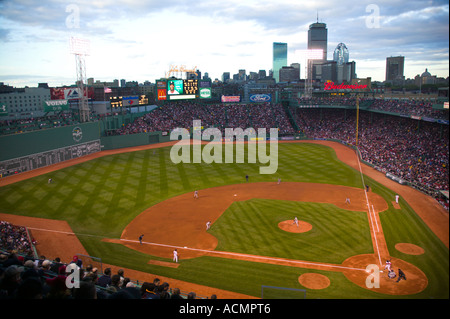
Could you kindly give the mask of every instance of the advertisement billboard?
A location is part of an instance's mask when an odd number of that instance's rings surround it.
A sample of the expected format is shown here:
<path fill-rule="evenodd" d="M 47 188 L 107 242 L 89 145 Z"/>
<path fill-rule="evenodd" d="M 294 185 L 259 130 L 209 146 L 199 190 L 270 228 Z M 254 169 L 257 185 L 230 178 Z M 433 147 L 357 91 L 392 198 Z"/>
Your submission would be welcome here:
<path fill-rule="evenodd" d="M 210 99 L 212 97 L 211 88 L 200 88 L 199 91 L 199 98 L 202 99 Z"/>
<path fill-rule="evenodd" d="M 157 92 L 157 99 L 160 100 L 167 100 L 167 90 L 165 89 L 159 89 L 158 87 Z"/>
<path fill-rule="evenodd" d="M 254 103 L 272 102 L 272 95 L 270 94 L 253 94 L 251 95 L 250 96 L 250 101 Z"/>
<path fill-rule="evenodd" d="M 183 80 L 169 80 L 168 83 L 167 95 L 169 96 L 172 95 L 182 95 L 183 93 Z"/>
<path fill-rule="evenodd" d="M 221 100 L 221 101 L 225 103 L 232 102 L 240 102 L 240 96 L 226 96 L 222 95 Z"/>
<path fill-rule="evenodd" d="M 59 112 L 65 110 L 69 110 L 69 107 L 68 100 L 61 99 L 63 100 L 56 100 L 44 101 L 43 104 L 44 112 Z"/>
<path fill-rule="evenodd" d="M 7 108 L 6 104 L 0 104 L 0 116 L 7 116 L 8 114 Z"/>
<path fill-rule="evenodd" d="M 127 107 L 138 106 L 139 104 L 139 97 L 137 96 L 127 96 L 122 98 L 122 105 L 123 107 Z"/>

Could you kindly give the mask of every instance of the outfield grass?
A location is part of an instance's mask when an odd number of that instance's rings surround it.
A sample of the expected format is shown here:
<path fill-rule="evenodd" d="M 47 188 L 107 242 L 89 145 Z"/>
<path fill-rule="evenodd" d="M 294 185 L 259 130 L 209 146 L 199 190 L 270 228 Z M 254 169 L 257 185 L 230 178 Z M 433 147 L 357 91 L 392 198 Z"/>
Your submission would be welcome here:
<path fill-rule="evenodd" d="M 170 147 L 107 156 L 0 188 L 0 212 L 4 213 L 64 220 L 68 222 L 90 255 L 100 257 L 104 262 L 187 281 L 260 297 L 261 285 L 302 288 L 297 279 L 304 272 L 316 272 L 326 274 L 331 280 L 331 286 L 319 291 L 307 290 L 307 298 L 397 298 L 372 292 L 352 284 L 341 273 L 313 271 L 294 267 L 280 266 L 210 257 L 181 261 L 180 267 L 176 269 L 147 264 L 149 256 L 117 244 L 102 242 L 101 237 L 119 238 L 122 231 L 137 215 L 147 208 L 161 201 L 193 190 L 245 182 L 245 174 L 250 175 L 250 182 L 275 181 L 280 177 L 284 181 L 307 182 L 333 184 L 363 188 L 359 172 L 340 162 L 331 148 L 314 144 L 279 144 L 279 168 L 275 175 L 259 175 L 259 164 L 173 164 L 170 160 Z M 331 205 L 263 200 L 252 200 L 246 202 L 236 203 L 215 223 L 211 232 L 220 239 L 218 249 L 251 253 L 254 249 L 260 254 L 307 260 L 339 263 L 349 255 L 372 252 L 366 214 L 341 210 Z M 448 298 L 448 280 L 449 257 L 448 250 L 409 206 L 402 202 L 402 208 L 399 212 L 389 204 L 390 209 L 381 215 L 381 221 L 391 255 L 415 264 L 424 271 L 430 282 L 425 292 L 405 298 Z M 268 219 L 292 219 L 292 210 L 298 210 L 300 219 L 308 221 L 315 226 L 310 233 L 293 242 L 285 240 L 281 246 L 267 245 L 270 241 L 264 236 L 285 236 Z M 409 242 L 417 244 L 426 250 L 426 254 L 419 256 L 404 255 L 393 248 L 396 242 Z M 394 193 L 369 178 L 365 177 L 372 190 L 382 196 L 390 203 Z M 250 224 L 241 229 L 236 226 L 237 222 Z M 53 184 L 47 184 L 48 177 L 53 179 Z M 250 218 L 237 218 L 244 213 Z M 163 258 L 150 257 L 154 259 L 167 260 Z"/>
<path fill-rule="evenodd" d="M 366 212 L 357 212 L 341 209 L 331 204 L 324 204 L 275 200 L 253 199 L 248 201 L 233 203 L 229 209 L 215 222 L 210 231 L 218 239 L 219 243 L 217 250 L 291 259 L 341 264 L 345 259 L 355 255 L 374 253 L 371 241 L 369 223 Z M 310 223 L 313 227 L 310 231 L 303 233 L 290 233 L 282 230 L 278 227 L 278 223 L 287 220 L 292 220 L 295 215 L 301 220 Z"/>

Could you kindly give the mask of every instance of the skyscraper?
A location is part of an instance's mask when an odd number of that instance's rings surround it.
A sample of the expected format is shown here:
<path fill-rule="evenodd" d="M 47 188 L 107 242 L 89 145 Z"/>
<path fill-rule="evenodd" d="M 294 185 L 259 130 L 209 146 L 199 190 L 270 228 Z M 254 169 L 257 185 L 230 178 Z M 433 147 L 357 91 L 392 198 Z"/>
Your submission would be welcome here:
<path fill-rule="evenodd" d="M 396 57 L 388 57 L 386 60 L 386 81 L 393 81 L 404 80 L 404 56 L 398 56 Z"/>
<path fill-rule="evenodd" d="M 325 23 L 319 23 L 317 19 L 317 22 L 310 25 L 308 32 L 308 50 L 316 49 L 315 50 L 319 49 L 323 52 L 321 60 L 313 60 L 311 66 L 312 70 L 307 71 L 311 74 L 312 80 L 322 80 L 322 64 L 327 63 L 327 29 Z"/>
<path fill-rule="evenodd" d="M 327 31 L 326 24 L 317 22 L 315 23 L 314 23 L 309 26 L 308 35 L 308 50 L 313 49 L 322 49 L 323 51 L 323 58 L 321 62 L 325 62 L 327 59 Z"/>
<path fill-rule="evenodd" d="M 338 65 L 342 65 L 345 63 L 349 62 L 349 51 L 345 44 L 340 42 L 334 51 L 333 56 L 333 60 L 336 61 Z"/>
<path fill-rule="evenodd" d="M 273 77 L 278 84 L 279 80 L 279 71 L 283 66 L 287 66 L 287 43 L 283 43 L 275 42 L 273 44 Z"/>

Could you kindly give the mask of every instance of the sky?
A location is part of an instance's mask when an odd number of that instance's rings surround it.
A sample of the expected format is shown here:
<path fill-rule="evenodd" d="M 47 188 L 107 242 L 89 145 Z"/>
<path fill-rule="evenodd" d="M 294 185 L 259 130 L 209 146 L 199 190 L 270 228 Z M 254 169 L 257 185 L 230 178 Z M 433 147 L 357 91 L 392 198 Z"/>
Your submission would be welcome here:
<path fill-rule="evenodd" d="M 355 61 L 357 78 L 371 77 L 373 81 L 385 81 L 386 57 L 405 56 L 405 78 L 413 78 L 427 69 L 432 75 L 447 78 L 449 74 L 449 1 L 405 0 L 320 0 L 200 0 L 196 1 L 172 0 L 82 0 L 78 1 L 42 0 L 0 0 L 0 82 L 16 87 L 34 87 L 43 82 L 53 87 L 74 84 L 77 78 L 75 55 L 71 53 L 69 39 L 73 37 L 89 41 L 88 53 L 85 57 L 86 77 L 103 82 L 124 79 L 141 83 L 165 77 L 171 66 L 199 69 L 203 73 L 208 72 L 210 78 L 220 80 L 224 72 L 236 73 L 245 68 L 246 73 L 272 69 L 272 42 L 288 43 L 288 64 L 301 63 L 301 77 L 304 78 L 304 61 L 299 52 L 307 48 L 307 33 L 309 25 L 318 21 L 326 24 L 328 31 L 328 60 L 332 60 L 334 48 L 341 42 L 349 48 L 350 61 Z"/>

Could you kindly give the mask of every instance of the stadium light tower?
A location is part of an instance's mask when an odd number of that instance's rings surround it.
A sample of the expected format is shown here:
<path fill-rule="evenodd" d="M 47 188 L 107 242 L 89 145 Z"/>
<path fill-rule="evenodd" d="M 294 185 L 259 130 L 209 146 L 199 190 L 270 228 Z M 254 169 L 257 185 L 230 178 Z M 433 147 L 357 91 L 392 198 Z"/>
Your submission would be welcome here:
<path fill-rule="evenodd" d="M 87 90 L 85 86 L 87 84 L 86 75 L 86 69 L 85 56 L 88 56 L 90 53 L 90 44 L 89 40 L 72 37 L 70 39 L 70 52 L 75 55 L 76 65 L 77 81 L 77 85 L 80 96 L 79 99 L 79 112 L 80 122 L 85 122 L 89 121 L 89 108 L 88 103 Z"/>
<path fill-rule="evenodd" d="M 312 73 L 313 67 L 313 61 L 316 60 L 323 60 L 323 50 L 321 49 L 309 49 L 307 50 L 297 50 L 296 53 L 302 61 L 304 61 L 306 77 L 305 92 L 304 96 L 307 97 L 312 97 L 312 93 L 313 89 L 312 83 L 313 71 Z"/>

